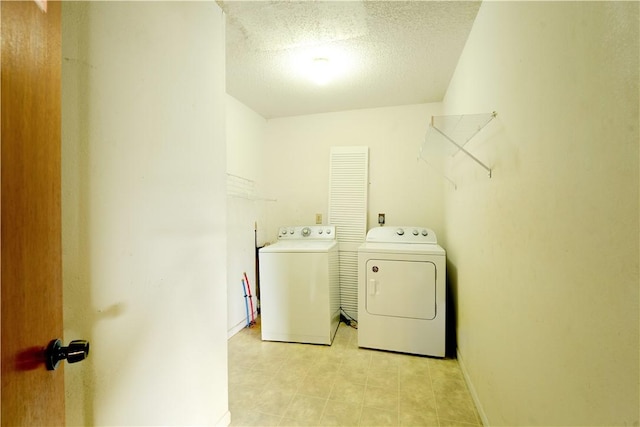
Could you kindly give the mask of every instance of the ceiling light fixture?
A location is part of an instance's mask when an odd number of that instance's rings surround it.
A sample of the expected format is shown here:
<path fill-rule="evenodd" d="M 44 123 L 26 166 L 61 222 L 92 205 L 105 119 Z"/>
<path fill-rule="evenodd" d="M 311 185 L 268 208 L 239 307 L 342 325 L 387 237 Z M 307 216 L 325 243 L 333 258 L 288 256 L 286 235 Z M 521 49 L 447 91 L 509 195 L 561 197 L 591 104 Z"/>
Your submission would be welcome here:
<path fill-rule="evenodd" d="M 313 81 L 318 84 L 321 85 L 327 84 L 331 79 L 332 75 L 332 71 L 330 65 L 329 59 L 324 57 L 317 57 L 313 59 L 312 64 L 310 68 L 310 76 Z"/>
<path fill-rule="evenodd" d="M 352 52 L 338 46 L 326 46 L 322 46 L 308 47 L 304 46 L 289 50 L 285 72 L 296 79 L 301 85 L 306 86 L 310 83 L 320 86 L 325 86 L 328 84 L 334 84 L 347 78 L 360 68 L 356 60 L 358 56 Z"/>

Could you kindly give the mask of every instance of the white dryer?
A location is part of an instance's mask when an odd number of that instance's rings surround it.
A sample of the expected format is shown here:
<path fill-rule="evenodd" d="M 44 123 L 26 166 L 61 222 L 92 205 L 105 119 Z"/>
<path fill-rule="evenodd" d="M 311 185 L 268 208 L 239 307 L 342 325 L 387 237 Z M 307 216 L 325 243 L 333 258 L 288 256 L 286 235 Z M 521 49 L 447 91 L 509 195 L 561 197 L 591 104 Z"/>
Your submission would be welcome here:
<path fill-rule="evenodd" d="M 358 345 L 362 347 L 422 355 L 445 357 L 446 286 L 445 282 L 446 256 L 444 249 L 439 246 L 434 231 L 423 227 L 393 227 L 385 226 L 371 229 L 367 234 L 366 242 L 358 248 Z"/>
<path fill-rule="evenodd" d="M 338 328 L 340 316 L 339 265 L 338 246 L 335 234 L 335 226 L 313 226 L 280 227 L 278 241 L 259 250 L 260 280 L 261 331 L 263 340 L 331 345 Z"/>

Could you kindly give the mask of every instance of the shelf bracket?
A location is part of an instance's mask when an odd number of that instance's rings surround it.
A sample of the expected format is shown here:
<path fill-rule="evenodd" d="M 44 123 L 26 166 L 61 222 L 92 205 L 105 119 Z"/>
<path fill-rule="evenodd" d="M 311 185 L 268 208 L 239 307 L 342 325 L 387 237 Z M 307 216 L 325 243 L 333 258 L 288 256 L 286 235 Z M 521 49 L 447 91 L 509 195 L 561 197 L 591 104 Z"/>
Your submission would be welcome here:
<path fill-rule="evenodd" d="M 492 176 L 492 169 L 466 149 L 465 145 L 472 139 L 497 116 L 496 111 L 489 113 L 458 115 L 432 116 L 428 126 L 428 130 L 420 149 L 419 159 L 421 159 L 437 171 L 457 189 L 456 183 L 444 172 L 440 170 L 428 161 L 425 155 L 425 150 L 439 139 L 434 135 L 439 135 L 443 137 L 447 147 L 451 148 L 448 144 L 450 143 L 458 150 L 450 154 L 454 156 L 461 151 L 469 157 L 487 172 L 490 179 Z"/>
<path fill-rule="evenodd" d="M 429 126 L 434 129 L 441 135 L 472 159 L 487 171 L 490 178 L 492 175 L 491 169 L 482 162 L 468 151 L 461 146 L 435 126 L 432 124 Z"/>

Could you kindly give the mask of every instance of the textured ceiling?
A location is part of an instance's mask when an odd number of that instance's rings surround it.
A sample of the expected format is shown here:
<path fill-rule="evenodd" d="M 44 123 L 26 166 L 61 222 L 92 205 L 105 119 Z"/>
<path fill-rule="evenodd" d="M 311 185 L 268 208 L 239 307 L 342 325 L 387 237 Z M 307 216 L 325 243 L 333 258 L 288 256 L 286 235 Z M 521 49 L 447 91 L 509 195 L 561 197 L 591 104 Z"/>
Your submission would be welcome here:
<path fill-rule="evenodd" d="M 454 71 L 480 5 L 479 1 L 259 1 L 217 0 L 227 16 L 226 39 L 227 92 L 255 111 L 267 118 L 367 108 L 441 101 Z M 329 84 L 319 85 L 310 80 L 305 68 L 316 58 L 328 58 L 335 74 Z"/>

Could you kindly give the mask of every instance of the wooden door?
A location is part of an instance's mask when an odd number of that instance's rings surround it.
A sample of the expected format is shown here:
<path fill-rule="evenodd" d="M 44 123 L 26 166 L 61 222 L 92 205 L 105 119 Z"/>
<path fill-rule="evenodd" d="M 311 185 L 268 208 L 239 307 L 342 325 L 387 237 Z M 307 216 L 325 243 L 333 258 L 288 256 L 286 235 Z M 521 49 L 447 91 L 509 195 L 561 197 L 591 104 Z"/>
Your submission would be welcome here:
<path fill-rule="evenodd" d="M 64 376 L 62 366 L 55 371 L 47 371 L 43 363 L 43 348 L 52 338 L 62 338 L 61 216 L 60 173 L 61 108 L 60 99 L 61 56 L 60 3 L 49 1 L 44 12 L 34 1 L 1 1 L 1 22 L 1 189 L 1 249 L 1 425 L 6 426 L 47 425 L 64 425 Z"/>

